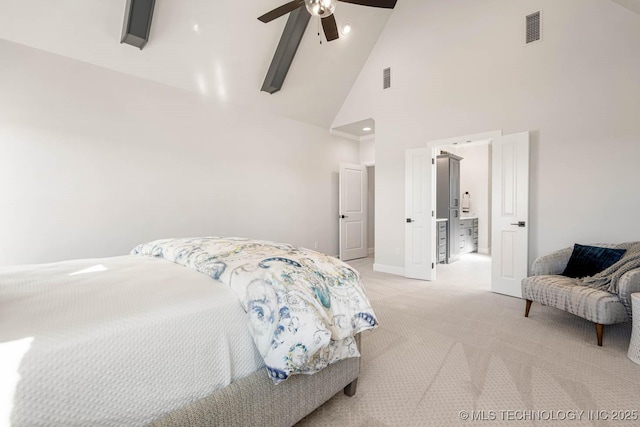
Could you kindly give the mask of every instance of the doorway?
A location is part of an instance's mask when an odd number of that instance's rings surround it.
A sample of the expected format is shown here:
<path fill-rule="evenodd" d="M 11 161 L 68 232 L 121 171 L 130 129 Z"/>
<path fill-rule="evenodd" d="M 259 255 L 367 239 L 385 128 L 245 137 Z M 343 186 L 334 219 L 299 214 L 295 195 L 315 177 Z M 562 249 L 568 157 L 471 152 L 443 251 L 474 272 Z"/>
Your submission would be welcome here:
<path fill-rule="evenodd" d="M 487 133 L 430 142 L 423 148 L 405 150 L 405 211 L 406 215 L 405 236 L 405 276 L 425 280 L 436 280 L 436 220 L 435 216 L 436 200 L 436 175 L 435 162 L 439 147 L 483 142 L 488 141 L 491 148 L 491 187 L 490 241 L 487 234 L 487 241 L 493 258 L 491 277 L 492 291 L 521 297 L 520 282 L 528 273 L 529 151 L 529 132 L 502 135 L 501 130 Z M 457 226 L 459 219 L 456 215 L 453 226 Z"/>
<path fill-rule="evenodd" d="M 449 153 L 461 158 L 459 165 L 460 219 L 477 221 L 465 221 L 464 227 L 465 232 L 460 231 L 459 249 L 463 255 L 468 252 L 491 255 L 491 147 L 490 140 L 482 140 L 446 145 L 436 146 L 436 156 Z M 434 191 L 438 191 L 438 174 L 436 174 L 436 180 L 433 185 Z M 474 229 L 468 230 L 470 224 Z"/>
<path fill-rule="evenodd" d="M 332 128 L 331 134 L 358 142 L 359 164 L 341 165 L 339 175 L 339 218 L 339 257 L 343 260 L 362 258 L 374 255 L 375 239 L 375 122 L 372 117 L 363 120 Z"/>
<path fill-rule="evenodd" d="M 436 271 L 455 272 L 456 275 L 490 275 L 491 267 L 491 140 L 469 141 L 465 140 L 436 146 L 436 167 L 441 168 L 448 162 L 448 158 L 456 158 L 459 190 L 459 208 L 454 212 L 460 212 L 457 227 L 451 228 L 451 219 L 440 217 L 442 212 L 442 195 L 448 185 L 437 180 L 446 179 L 441 169 L 437 173 L 432 189 L 437 193 L 436 204 L 436 234 L 434 244 L 437 248 L 435 267 Z M 450 257 L 448 251 L 455 252 L 455 257 Z"/>
<path fill-rule="evenodd" d="M 339 258 L 343 261 L 366 257 L 368 253 L 367 235 L 368 231 L 368 189 L 367 166 L 356 164 L 340 163 L 339 169 Z"/>
<path fill-rule="evenodd" d="M 339 204 L 340 208 L 339 257 L 345 261 L 374 255 L 375 247 L 375 165 L 341 164 L 339 176 Z"/>

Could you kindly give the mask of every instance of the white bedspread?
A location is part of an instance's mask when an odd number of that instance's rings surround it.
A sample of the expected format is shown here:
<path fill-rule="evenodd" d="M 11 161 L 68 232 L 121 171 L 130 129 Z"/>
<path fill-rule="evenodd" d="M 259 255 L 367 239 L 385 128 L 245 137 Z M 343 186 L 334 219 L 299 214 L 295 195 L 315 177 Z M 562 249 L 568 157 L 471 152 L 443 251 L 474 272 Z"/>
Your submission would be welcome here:
<path fill-rule="evenodd" d="M 123 256 L 110 258 L 80 260 L 34 266 L 0 268 L 0 425 L 27 426 L 142 425 L 251 373 L 265 366 L 248 331 L 246 316 L 237 298 L 228 287 L 199 273 L 162 259 Z"/>
<path fill-rule="evenodd" d="M 138 245 L 131 254 L 163 258 L 192 269 L 228 285 L 238 297 L 249 319 L 250 330 L 257 348 L 263 357 L 272 380 L 277 384 L 298 373 L 312 374 L 345 358 L 360 356 L 354 336 L 360 332 L 375 328 L 378 323 L 358 272 L 347 264 L 333 257 L 289 244 L 235 237 L 209 237 L 162 239 Z"/>

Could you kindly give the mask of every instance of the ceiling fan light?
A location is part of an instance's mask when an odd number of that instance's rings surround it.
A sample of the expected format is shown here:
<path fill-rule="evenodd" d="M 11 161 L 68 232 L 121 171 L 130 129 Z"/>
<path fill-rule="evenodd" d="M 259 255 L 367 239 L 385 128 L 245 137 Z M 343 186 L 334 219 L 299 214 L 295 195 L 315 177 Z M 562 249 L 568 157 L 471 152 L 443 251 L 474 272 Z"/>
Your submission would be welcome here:
<path fill-rule="evenodd" d="M 323 18 L 332 15 L 336 8 L 337 0 L 305 0 L 305 5 L 310 14 L 317 17 Z"/>

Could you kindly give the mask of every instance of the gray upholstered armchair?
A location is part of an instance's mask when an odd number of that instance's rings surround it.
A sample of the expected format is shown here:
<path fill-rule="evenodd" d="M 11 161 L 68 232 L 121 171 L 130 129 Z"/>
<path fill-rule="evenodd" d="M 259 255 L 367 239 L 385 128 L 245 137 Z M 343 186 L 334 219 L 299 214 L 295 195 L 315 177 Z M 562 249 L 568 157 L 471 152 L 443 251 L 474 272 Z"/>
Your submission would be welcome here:
<path fill-rule="evenodd" d="M 631 304 L 631 293 L 640 292 L 640 268 L 636 268 L 624 273 L 617 282 L 617 293 L 611 293 L 607 291 L 585 286 L 581 280 L 560 275 L 568 264 L 573 248 L 566 248 L 534 260 L 532 268 L 532 276 L 525 278 L 522 282 L 522 294 L 526 302 L 525 317 L 529 317 L 529 312 L 533 301 L 563 310 L 595 323 L 598 345 L 602 346 L 604 326 L 624 322 L 630 321 L 632 317 Z M 599 244 L 594 246 L 613 248 L 617 245 L 605 244 Z"/>

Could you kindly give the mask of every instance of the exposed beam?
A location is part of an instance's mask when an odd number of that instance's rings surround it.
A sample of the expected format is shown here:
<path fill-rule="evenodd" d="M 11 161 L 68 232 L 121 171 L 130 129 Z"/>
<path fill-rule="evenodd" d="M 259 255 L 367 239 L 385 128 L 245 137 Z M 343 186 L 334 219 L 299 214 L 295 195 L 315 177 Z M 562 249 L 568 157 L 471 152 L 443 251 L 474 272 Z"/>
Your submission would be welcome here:
<path fill-rule="evenodd" d="M 146 44 L 149 38 L 155 0 L 127 0 L 124 19 L 121 39 L 121 43 L 125 43 L 142 49 Z"/>
<path fill-rule="evenodd" d="M 307 26 L 311 16 L 308 12 L 305 7 L 301 7 L 291 12 L 282 35 L 268 71 L 263 84 L 261 90 L 272 94 L 278 91 L 282 88 L 285 79 Z"/>

